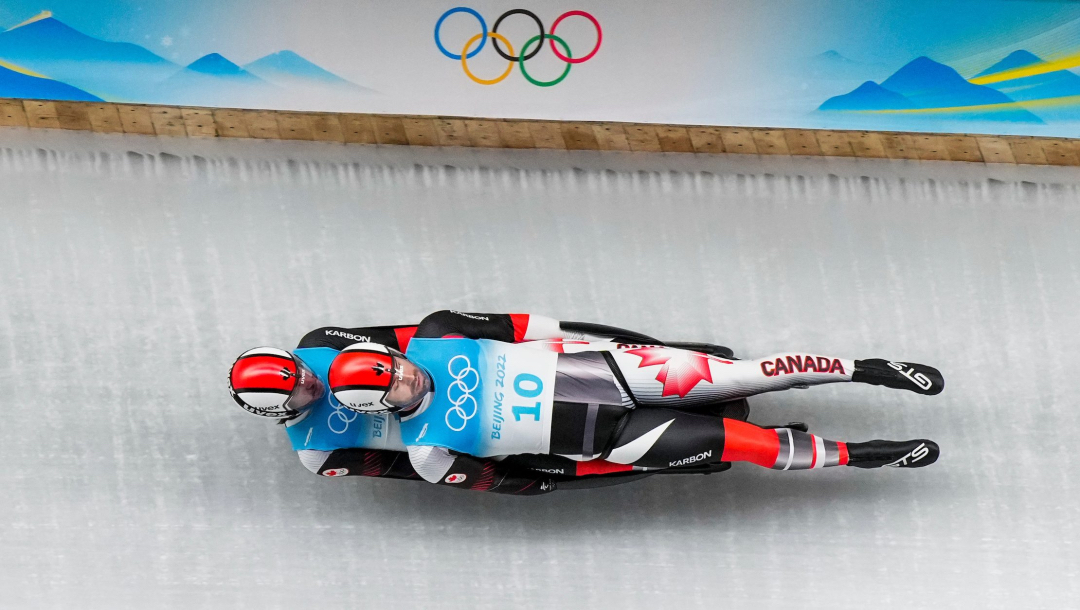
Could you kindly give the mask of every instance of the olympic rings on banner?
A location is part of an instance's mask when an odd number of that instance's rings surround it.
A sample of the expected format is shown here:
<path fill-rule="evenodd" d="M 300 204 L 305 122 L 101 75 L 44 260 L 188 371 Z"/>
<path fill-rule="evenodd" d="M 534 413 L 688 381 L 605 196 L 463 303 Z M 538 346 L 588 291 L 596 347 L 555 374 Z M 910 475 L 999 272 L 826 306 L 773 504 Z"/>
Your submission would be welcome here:
<path fill-rule="evenodd" d="M 434 33 L 435 45 L 444 56 L 460 62 L 467 77 L 479 84 L 488 85 L 499 83 L 511 73 L 514 63 L 518 64 L 525 79 L 535 86 L 550 87 L 563 81 L 568 75 L 573 64 L 584 63 L 596 55 L 602 44 L 603 32 L 599 21 L 587 11 L 575 10 L 565 12 L 554 21 L 549 31 L 545 31 L 543 23 L 535 13 L 525 9 L 512 9 L 500 14 L 489 31 L 486 21 L 475 9 L 459 6 L 445 11 L 436 22 Z M 592 23 L 598 33 L 594 48 L 587 54 L 579 58 L 574 58 L 569 46 L 563 39 L 555 35 L 556 28 L 568 17 L 583 17 Z M 476 18 L 481 27 L 481 32 L 472 36 L 465 44 L 460 54 L 449 52 L 441 40 L 441 28 L 447 17 L 458 13 L 466 13 Z M 551 81 L 539 81 L 529 74 L 524 64 L 541 52 L 545 40 L 549 41 L 552 50 L 556 57 L 567 64 L 562 74 Z M 509 62 L 507 69 L 498 77 L 491 79 L 482 79 L 474 75 L 469 68 L 467 61 L 480 53 L 485 46 L 488 38 L 492 39 L 492 46 L 501 57 Z M 533 20 L 537 26 L 539 34 L 529 39 L 521 48 L 520 53 L 515 53 L 513 46 L 507 38 L 497 32 L 504 19 L 514 15 L 523 15 Z M 470 50 L 478 39 L 480 44 L 474 49 Z M 499 43 L 508 47 L 505 52 Z"/>
<path fill-rule="evenodd" d="M 507 77 L 513 71 L 513 63 L 508 63 L 506 70 L 498 77 L 489 80 L 481 79 L 472 74 L 467 65 L 467 58 L 471 56 L 467 53 L 469 49 L 476 40 L 481 38 L 484 34 L 477 34 L 468 40 L 461 54 L 461 59 L 462 67 L 466 75 L 476 83 L 484 85 L 491 85 L 499 83 Z M 496 41 L 493 45 L 500 40 L 513 52 L 512 46 L 508 39 L 493 30 L 486 35 L 492 38 Z"/>
<path fill-rule="evenodd" d="M 453 14 L 462 12 L 471 14 L 479 21 L 483 31 L 480 46 L 467 57 L 472 58 L 482 50 L 486 42 L 488 32 L 486 23 L 481 15 L 473 9 L 465 7 L 456 7 L 445 12 L 436 23 L 434 34 L 436 45 L 443 54 L 449 58 L 455 60 L 460 60 L 463 56 L 451 54 L 443 45 L 440 38 L 440 30 L 442 25 L 446 18 Z"/>
<path fill-rule="evenodd" d="M 597 19 L 586 11 L 574 10 L 565 13 L 556 19 L 552 26 L 548 37 L 552 38 L 551 47 L 555 55 L 561 60 L 570 64 L 581 63 L 589 60 L 598 52 L 602 42 L 602 29 Z M 579 16 L 584 17 L 592 22 L 597 32 L 597 41 L 593 50 L 588 54 L 578 59 L 570 59 L 568 50 L 566 58 L 561 54 L 555 46 L 555 30 L 562 20 L 571 16 Z M 566 48 L 565 44 L 562 45 Z"/>
<path fill-rule="evenodd" d="M 523 9 L 513 9 L 502 14 L 496 21 L 492 28 L 491 32 L 497 32 L 499 26 L 506 17 L 517 14 L 522 14 L 531 18 L 537 25 L 540 33 L 539 36 L 543 39 L 545 32 L 542 21 L 533 12 Z M 503 52 L 498 45 L 498 40 L 494 40 L 493 45 L 497 53 L 506 60 L 513 62 L 517 62 L 522 59 L 515 55 L 511 47 L 509 54 Z M 540 52 L 542 45 L 538 45 L 537 49 L 523 58 L 525 60 L 531 59 Z"/>
<path fill-rule="evenodd" d="M 537 86 L 544 87 L 552 86 L 557 84 L 567 77 L 574 62 L 567 62 L 564 72 L 560 76 L 553 80 L 549 81 L 538 81 L 528 74 L 525 67 L 525 52 L 532 43 L 539 40 L 540 42 L 537 46 L 538 50 L 542 45 L 542 36 L 535 36 L 528 40 L 522 48 L 521 57 L 522 61 L 519 64 L 522 75 L 531 83 Z M 569 47 L 561 38 L 553 34 L 547 34 L 546 37 L 552 39 L 552 45 L 556 40 L 565 50 L 568 57 L 571 53 Z"/>

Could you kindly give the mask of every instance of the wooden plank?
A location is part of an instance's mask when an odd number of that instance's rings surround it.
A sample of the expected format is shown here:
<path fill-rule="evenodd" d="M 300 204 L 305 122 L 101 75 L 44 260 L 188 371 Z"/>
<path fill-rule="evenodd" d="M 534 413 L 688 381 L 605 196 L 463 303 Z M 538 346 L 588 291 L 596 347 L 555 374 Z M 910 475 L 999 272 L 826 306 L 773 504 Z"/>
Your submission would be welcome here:
<path fill-rule="evenodd" d="M 726 153 L 743 154 L 757 154 L 757 148 L 756 143 L 750 130 L 743 128 L 720 128 L 720 132 Z"/>
<path fill-rule="evenodd" d="M 465 120 L 466 129 L 469 133 L 471 145 L 475 147 L 502 148 L 502 141 L 498 130 L 497 121 L 487 120 Z"/>
<path fill-rule="evenodd" d="M 860 158 L 888 158 L 879 133 L 871 132 L 862 132 L 860 133 L 849 133 L 849 141 L 856 156 Z"/>
<path fill-rule="evenodd" d="M 1077 154 L 1072 141 L 1063 139 L 1044 139 L 1040 142 L 1048 165 L 1069 166 L 1075 166 L 1080 165 L 1080 159 L 1078 159 Z"/>
<path fill-rule="evenodd" d="M 350 113 L 339 115 L 343 130 L 343 135 L 346 143 L 361 144 L 367 144 L 372 145 L 377 143 L 377 140 L 371 115 Z"/>
<path fill-rule="evenodd" d="M 626 124 L 624 128 L 631 150 L 638 152 L 663 152 L 656 131 L 655 126 L 647 124 Z"/>
<path fill-rule="evenodd" d="M 270 111 L 259 111 L 245 110 L 242 114 L 247 132 L 251 138 L 266 139 L 281 139 L 280 132 L 275 113 Z"/>
<path fill-rule="evenodd" d="M 344 138 L 343 130 L 337 115 L 330 113 L 316 113 L 308 115 L 308 121 L 314 141 L 344 143 Z"/>
<path fill-rule="evenodd" d="M 751 131 L 757 150 L 759 154 L 778 155 L 789 155 L 790 153 L 783 133 L 778 130 L 764 130 L 756 129 Z"/>
<path fill-rule="evenodd" d="M 783 134 L 791 155 L 799 155 L 818 156 L 822 155 L 822 150 L 813 131 L 809 130 L 786 129 Z"/>
<path fill-rule="evenodd" d="M 407 139 L 410 145 L 415 146 L 439 146 L 439 142 L 438 135 L 436 131 L 433 118 L 429 117 L 405 117 L 402 120 Z"/>
<path fill-rule="evenodd" d="M 1020 137 L 1011 137 L 1005 138 L 1008 142 L 1016 163 L 1021 164 L 1047 165 L 1047 160 L 1044 152 L 1038 141 L 1030 137 L 1022 136 Z"/>
<path fill-rule="evenodd" d="M 408 139 L 400 116 L 386 116 L 374 115 L 373 120 L 376 140 L 379 145 L 408 145 Z"/>
<path fill-rule="evenodd" d="M 283 140 L 290 140 L 309 141 L 313 140 L 313 135 L 308 115 L 302 113 L 284 112 L 275 112 L 275 118 L 278 126 L 279 138 Z"/>
<path fill-rule="evenodd" d="M 840 131 L 833 131 L 824 130 L 816 132 L 816 136 L 823 155 L 831 156 L 850 157 L 854 157 L 855 153 L 847 133 Z"/>
<path fill-rule="evenodd" d="M 55 105 L 58 122 L 61 129 L 74 130 L 89 131 L 91 127 L 87 111 L 87 103 L 79 102 L 56 101 Z"/>
<path fill-rule="evenodd" d="M 155 131 L 150 108 L 142 105 L 118 105 L 118 112 L 123 130 L 127 134 L 155 135 Z"/>
<path fill-rule="evenodd" d="M 944 137 L 942 136 L 927 134 L 919 134 L 913 136 L 915 141 L 916 149 L 920 160 L 949 160 L 948 149 Z"/>
<path fill-rule="evenodd" d="M 727 127 L 446 118 L 414 116 L 280 112 L 226 109 L 180 108 L 122 104 L 0 99 L 0 126 L 20 126 L 90 130 L 101 133 L 128 133 L 199 137 L 247 137 L 426 146 L 460 146 L 675 152 L 857 156 L 862 157 L 1080 166 L 1080 140 L 1005 136 L 759 129 Z"/>
<path fill-rule="evenodd" d="M 441 146 L 471 146 L 468 130 L 465 125 L 464 119 L 452 118 L 441 118 L 434 120 L 433 125 L 435 129 L 438 143 Z"/>
<path fill-rule="evenodd" d="M 558 122 L 538 121 L 530 121 L 527 124 L 534 141 L 535 147 L 541 149 L 565 149 L 565 144 Z"/>
<path fill-rule="evenodd" d="M 1016 163 L 1011 150 L 1007 141 L 1002 138 L 986 136 L 977 136 L 976 140 L 979 146 L 984 163 Z"/>
<path fill-rule="evenodd" d="M 688 134 L 695 151 L 699 153 L 717 154 L 725 151 L 720 129 L 716 127 L 701 126 L 687 127 Z"/>
<path fill-rule="evenodd" d="M 660 125 L 655 128 L 657 137 L 662 151 L 676 153 L 694 153 L 695 151 L 692 141 L 687 130 L 684 126 L 668 125 Z"/>
<path fill-rule="evenodd" d="M 21 101 L 13 100 L 0 100 L 0 126 L 9 127 L 27 127 L 28 124 L 26 112 Z"/>
<path fill-rule="evenodd" d="M 87 105 L 87 115 L 92 131 L 99 133 L 123 133 L 123 127 L 120 120 L 120 116 L 116 105 L 105 103 L 92 103 Z"/>
<path fill-rule="evenodd" d="M 187 133 L 182 114 L 179 108 L 165 107 L 151 107 L 151 119 L 157 136 L 186 136 Z"/>
<path fill-rule="evenodd" d="M 207 137 L 215 137 L 218 135 L 214 119 L 212 110 L 207 108 L 181 108 L 181 114 L 188 137 L 200 138 Z"/>
<path fill-rule="evenodd" d="M 890 133 L 883 133 L 880 138 L 887 156 L 891 159 L 902 159 L 917 160 L 919 157 L 914 137 L 908 134 Z"/>
<path fill-rule="evenodd" d="M 60 128 L 60 124 L 57 115 L 57 110 L 54 102 L 46 101 L 37 101 L 27 100 L 22 103 L 26 114 L 29 127 L 44 128 Z"/>
<path fill-rule="evenodd" d="M 215 125 L 216 133 L 222 137 L 241 138 L 246 138 L 250 137 L 244 112 L 240 110 L 228 109 L 214 109 L 212 113 Z"/>
<path fill-rule="evenodd" d="M 561 130 L 567 150 L 599 150 L 599 143 L 594 132 L 592 124 L 574 122 L 562 124 Z"/>
<path fill-rule="evenodd" d="M 956 161 L 979 162 L 983 161 L 982 154 L 977 141 L 975 137 L 968 135 L 952 135 L 944 137 L 948 156 L 950 160 Z"/>
<path fill-rule="evenodd" d="M 596 138 L 599 150 L 610 151 L 631 151 L 630 145 L 622 124 L 618 123 L 598 123 L 593 125 L 593 131 Z"/>
<path fill-rule="evenodd" d="M 497 127 L 505 147 L 519 149 L 530 149 L 535 147 L 533 137 L 526 122 L 522 121 L 504 121 L 498 121 Z"/>

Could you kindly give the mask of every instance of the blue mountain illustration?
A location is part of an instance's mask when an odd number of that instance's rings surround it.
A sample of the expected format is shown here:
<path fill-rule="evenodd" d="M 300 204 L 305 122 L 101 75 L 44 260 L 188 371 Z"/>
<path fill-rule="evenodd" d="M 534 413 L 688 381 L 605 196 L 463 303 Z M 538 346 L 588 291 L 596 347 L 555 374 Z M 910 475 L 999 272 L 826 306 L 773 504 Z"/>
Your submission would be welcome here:
<path fill-rule="evenodd" d="M 840 65 L 858 65 L 861 64 L 843 55 L 835 50 L 827 50 L 813 57 L 814 60 L 825 64 Z"/>
<path fill-rule="evenodd" d="M 210 106 L 266 107 L 281 91 L 217 53 L 210 53 L 198 59 L 161 83 L 154 92 L 154 100 L 164 103 Z"/>
<path fill-rule="evenodd" d="M 992 83 L 985 85 L 1006 94 L 1017 101 L 1029 101 L 1080 95 L 1080 77 L 1069 70 L 1056 70 L 1046 73 Z M 1019 49 L 987 69 L 977 74 L 974 78 L 991 75 L 1009 70 L 1045 64 L 1044 60 L 1032 53 Z M 1073 114 L 1080 113 L 1079 109 L 1063 109 Z"/>
<path fill-rule="evenodd" d="M 6 60 L 102 97 L 116 100 L 137 99 L 146 86 L 163 81 L 180 69 L 177 65 L 135 44 L 104 41 L 84 34 L 51 17 L 43 19 L 0 33 L 0 57 Z"/>
<path fill-rule="evenodd" d="M 187 66 L 185 70 L 207 75 L 226 78 L 232 80 L 241 80 L 256 84 L 264 82 L 254 75 L 217 53 L 210 53 L 198 59 Z M 172 78 L 178 78 L 179 74 Z"/>
<path fill-rule="evenodd" d="M 845 80 L 859 82 L 876 77 L 885 73 L 880 65 L 853 60 L 834 50 L 828 50 L 810 58 L 799 66 L 803 74 L 818 80 L 841 81 Z"/>
<path fill-rule="evenodd" d="M 297 78 L 336 84 L 351 84 L 345 80 L 309 61 L 291 50 L 284 50 L 262 57 L 244 66 L 245 69 L 269 81 L 273 81 L 274 77 Z"/>
<path fill-rule="evenodd" d="M 952 68 L 934 61 L 926 57 L 919 57 L 906 65 L 883 82 L 881 87 L 902 94 L 922 108 L 931 108 L 1006 103 L 1012 101 L 1007 96 L 990 88 L 971 84 Z"/>
<path fill-rule="evenodd" d="M 0 66 L 0 97 L 9 98 L 41 99 L 71 101 L 102 101 L 101 99 L 82 90 L 64 83 L 48 79 L 31 76 Z"/>
<path fill-rule="evenodd" d="M 1036 64 L 1044 63 L 1043 60 L 1034 54 L 1024 50 L 1019 50 L 1013 52 L 992 66 L 976 75 L 973 78 L 984 76 L 1018 68 L 1021 68 Z"/>
<path fill-rule="evenodd" d="M 82 33 L 61 22 L 46 11 L 8 31 L 0 32 L 0 59 L 46 78 L 37 78 L 14 69 L 0 72 L 0 94 L 16 97 L 73 100 L 107 100 L 111 101 L 258 108 L 348 110 L 355 108 L 356 94 L 373 93 L 368 89 L 351 83 L 305 59 L 293 51 L 279 51 L 242 67 L 218 53 L 209 53 L 184 67 L 167 60 L 136 44 L 105 41 Z"/>
<path fill-rule="evenodd" d="M 967 120 L 983 120 L 1042 123 L 1041 119 L 1026 110 L 1008 107 L 988 108 L 984 107 L 1014 102 L 1009 96 L 990 87 L 972 84 L 959 75 L 953 68 L 924 57 L 920 57 L 907 64 L 880 84 L 880 88 L 899 95 L 919 109 L 943 109 L 937 116 L 950 115 L 954 118 L 963 118 Z M 837 96 L 828 100 L 818 109 L 827 110 L 834 106 L 857 105 L 857 110 L 891 110 L 896 108 L 869 105 L 869 99 L 871 95 L 887 103 L 899 103 L 895 98 L 884 95 L 864 83 L 860 88 L 846 95 L 850 96 L 863 88 L 863 94 L 853 98 L 841 99 L 847 96 Z M 963 108 L 976 106 L 968 111 Z"/>
<path fill-rule="evenodd" d="M 901 94 L 888 90 L 872 81 L 867 81 L 850 93 L 830 98 L 818 108 L 824 110 L 846 110 L 855 111 L 878 110 L 914 109 L 918 107 Z"/>
<path fill-rule="evenodd" d="M 357 93 L 373 91 L 365 87 L 355 84 L 332 73 L 290 50 L 284 50 L 265 56 L 245 65 L 244 69 L 269 82 L 285 88 L 316 88 L 323 91 L 335 90 L 343 93 L 348 92 Z"/>

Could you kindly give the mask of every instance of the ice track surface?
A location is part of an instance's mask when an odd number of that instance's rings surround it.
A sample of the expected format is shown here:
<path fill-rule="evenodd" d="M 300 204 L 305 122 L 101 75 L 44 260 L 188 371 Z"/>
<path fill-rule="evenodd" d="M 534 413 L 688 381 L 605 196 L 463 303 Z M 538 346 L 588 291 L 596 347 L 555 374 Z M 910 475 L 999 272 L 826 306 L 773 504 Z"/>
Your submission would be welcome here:
<path fill-rule="evenodd" d="M 1077 458 L 1080 376 L 1080 189 L 1076 170 L 926 163 L 342 147 L 264 142 L 196 142 L 11 130 L 0 130 L 0 378 L 4 424 L 0 439 L 0 607 L 7 608 L 913 608 L 1059 608 L 1080 600 Z M 879 356 L 934 364 L 947 376 L 944 395 L 929 397 L 866 386 L 827 386 L 751 399 L 753 421 L 773 425 L 799 419 L 828 439 L 932 438 L 943 448 L 939 464 L 922 470 L 776 472 L 745 465 L 713 476 L 658 477 L 626 486 L 525 499 L 456 491 L 419 482 L 316 478 L 300 465 L 280 428 L 242 413 L 226 395 L 226 369 L 242 349 L 265 344 L 289 347 L 314 326 L 410 323 L 441 307 L 472 311 L 522 311 L 623 326 L 663 338 L 724 343 L 746 357 L 796 349 L 855 358 Z"/>

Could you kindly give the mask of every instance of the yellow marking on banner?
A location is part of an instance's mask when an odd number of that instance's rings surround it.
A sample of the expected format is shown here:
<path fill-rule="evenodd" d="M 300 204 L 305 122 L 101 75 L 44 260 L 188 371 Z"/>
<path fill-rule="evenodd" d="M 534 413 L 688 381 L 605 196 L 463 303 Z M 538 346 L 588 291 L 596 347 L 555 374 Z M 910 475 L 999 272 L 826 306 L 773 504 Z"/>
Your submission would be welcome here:
<path fill-rule="evenodd" d="M 974 112 L 995 112 L 1044 108 L 1050 108 L 1076 105 L 1080 105 L 1080 95 L 1070 95 L 1020 102 L 1009 102 L 989 104 L 929 108 L 919 109 L 896 109 L 853 111 L 868 114 L 928 114 Z"/>
<path fill-rule="evenodd" d="M 2 60 L 0 60 L 0 67 L 1 67 L 29 76 L 39 78 L 48 79 L 48 77 L 44 75 L 22 67 Z"/>
<path fill-rule="evenodd" d="M 1000 82 L 1044 74 L 1060 70 L 1065 70 L 1080 66 L 1080 52 L 1054 60 L 1050 60 L 1043 63 L 1015 68 L 975 78 L 969 79 L 972 84 L 982 85 Z"/>
<path fill-rule="evenodd" d="M 53 17 L 52 11 L 45 10 L 40 13 L 10 28 L 5 31 L 11 31 L 29 24 L 45 19 Z"/>

